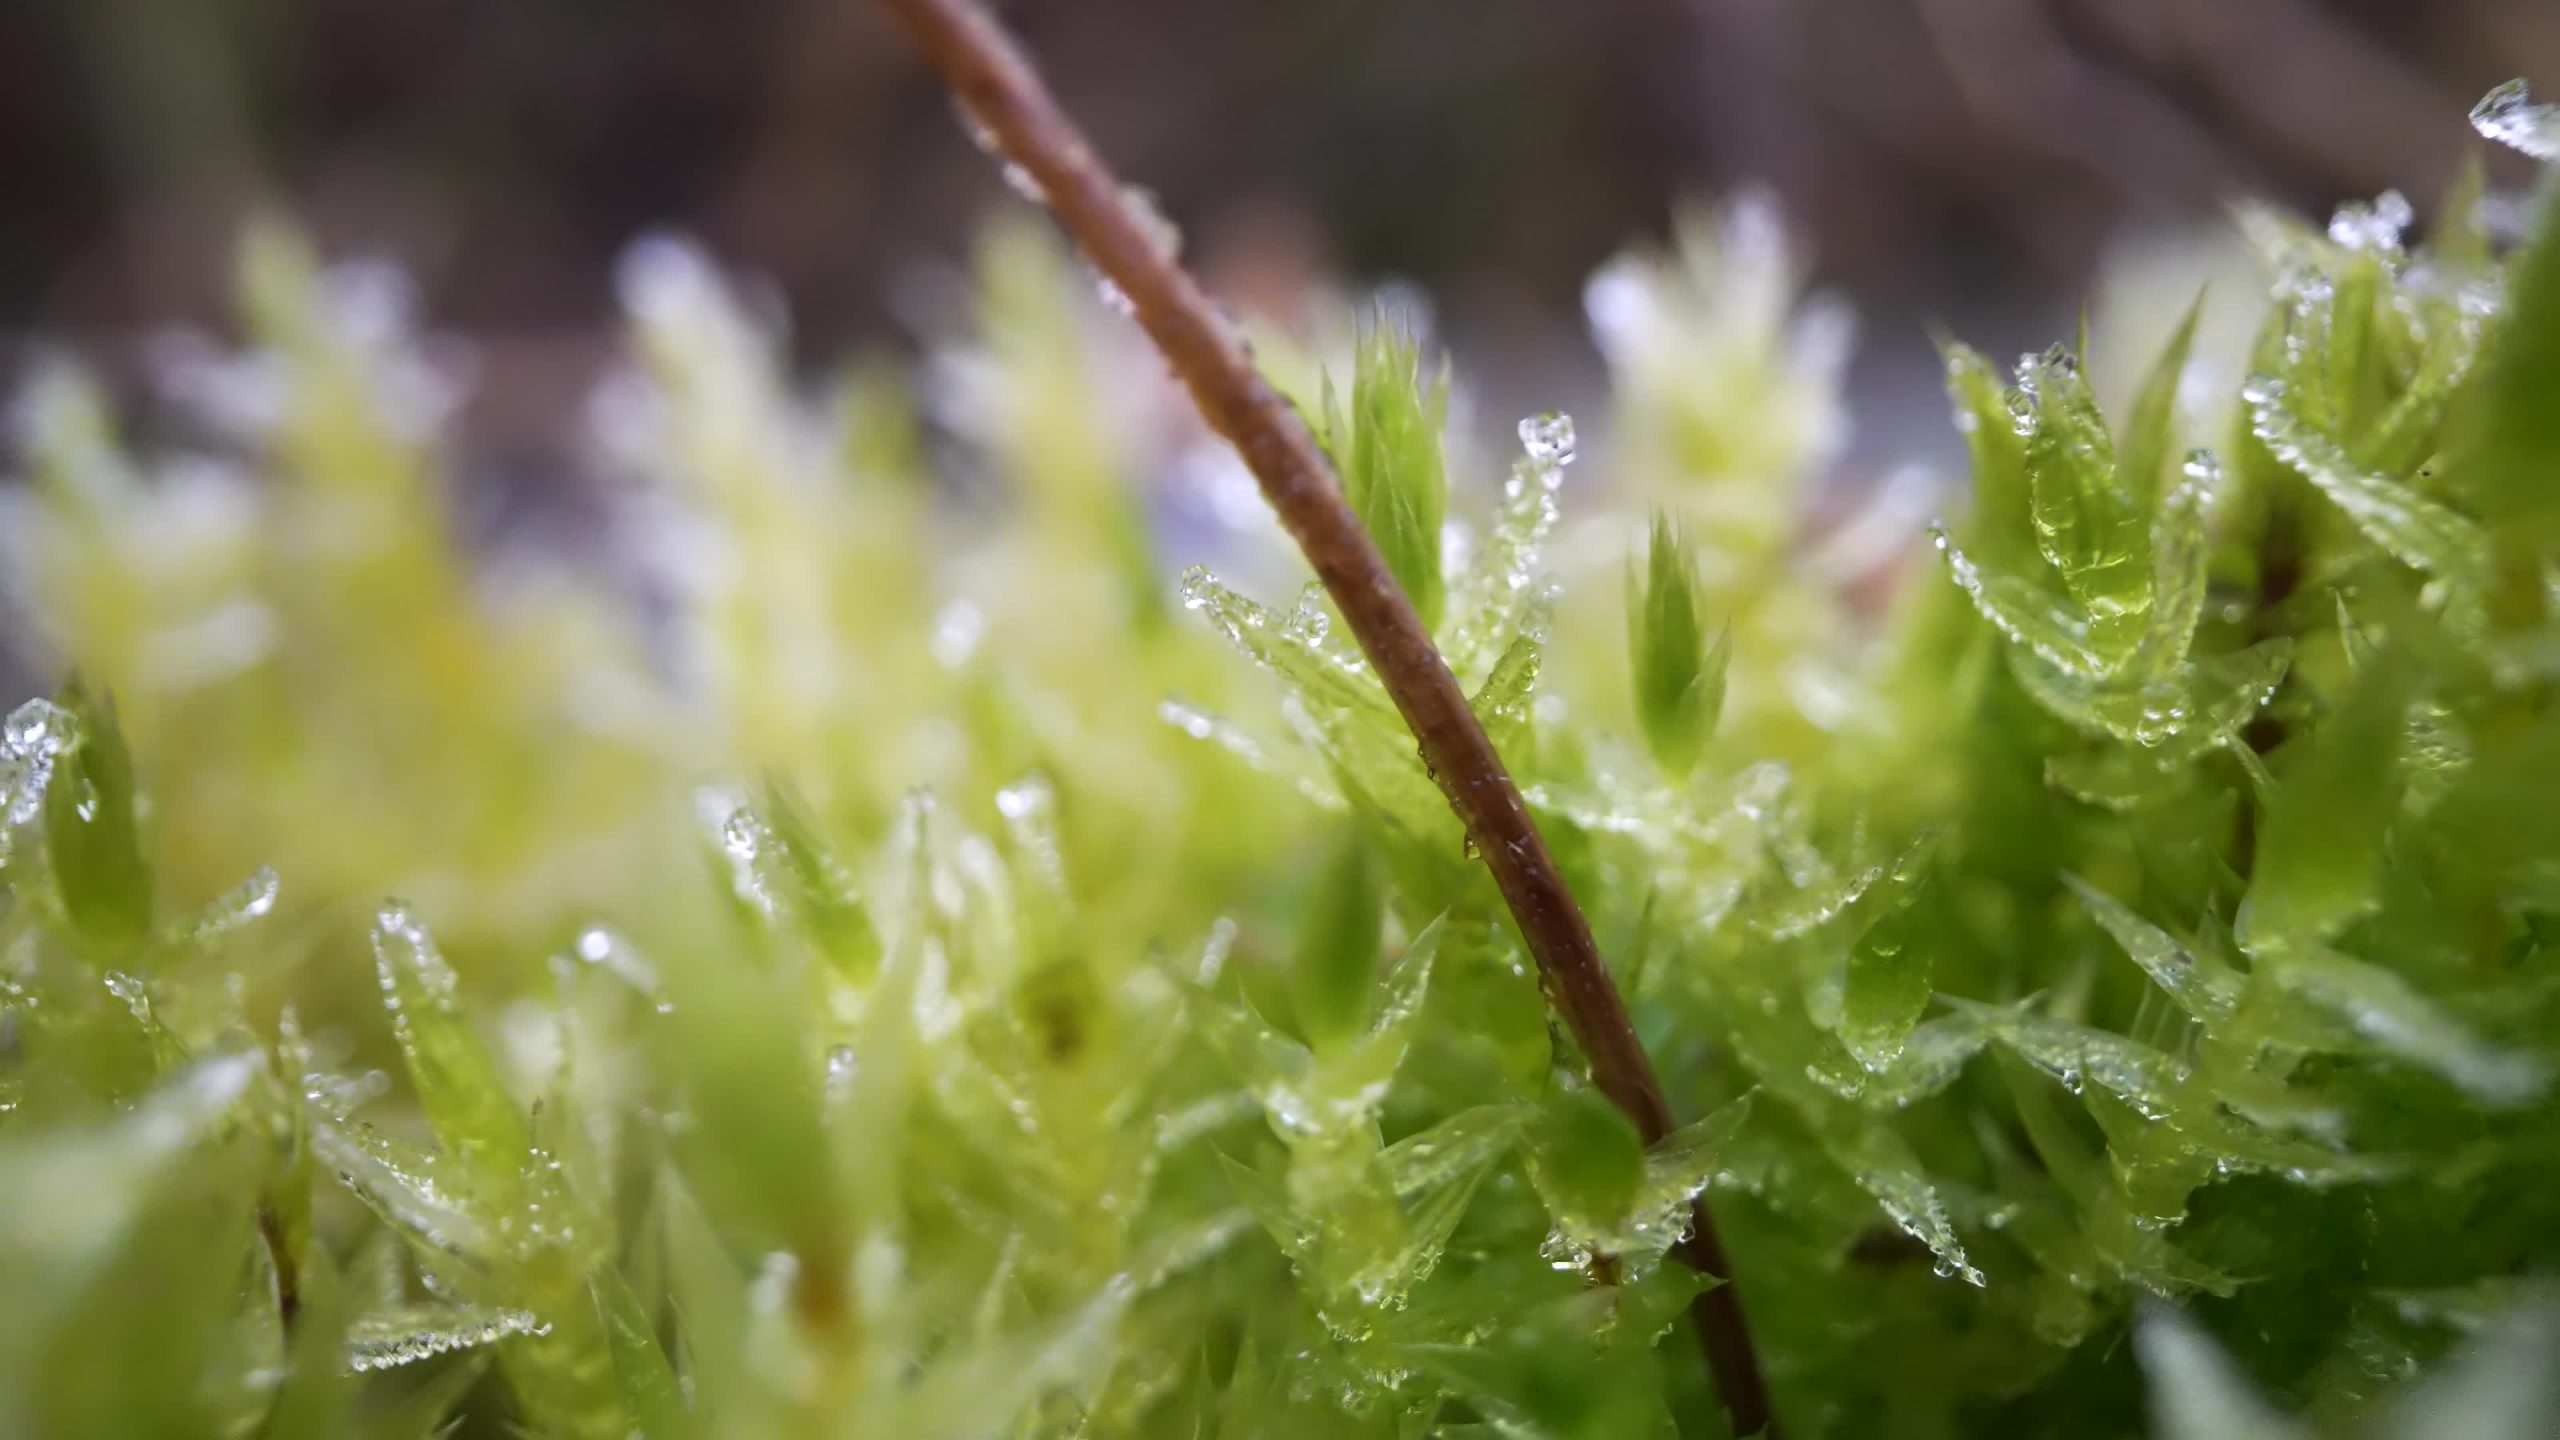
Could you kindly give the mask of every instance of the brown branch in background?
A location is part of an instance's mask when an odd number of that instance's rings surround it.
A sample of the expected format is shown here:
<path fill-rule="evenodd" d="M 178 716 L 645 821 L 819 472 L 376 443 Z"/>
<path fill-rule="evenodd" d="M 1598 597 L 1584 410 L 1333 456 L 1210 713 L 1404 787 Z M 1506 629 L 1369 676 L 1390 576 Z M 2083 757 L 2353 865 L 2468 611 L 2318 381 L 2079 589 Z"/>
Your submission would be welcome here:
<path fill-rule="evenodd" d="M 1594 1084 L 1629 1115 L 1649 1145 L 1671 1130 L 1669 1105 L 1583 917 L 1505 767 L 1457 683 L 1345 497 L 1326 457 L 1294 410 L 1270 388 L 1217 308 L 1164 246 L 1158 231 L 1050 94 L 1033 65 L 975 0 L 885 0 L 1000 157 L 1022 168 L 1098 270 L 1118 287 L 1213 429 L 1235 447 L 1334 601 L 1418 742 L 1421 755 L 1482 855 L 1538 964 L 1545 992 L 1588 1057 Z M 1705 1355 L 1738 1435 L 1774 1434 L 1766 1388 L 1721 1243 L 1702 1198 L 1675 1256 L 1716 1281 L 1692 1306 Z"/>

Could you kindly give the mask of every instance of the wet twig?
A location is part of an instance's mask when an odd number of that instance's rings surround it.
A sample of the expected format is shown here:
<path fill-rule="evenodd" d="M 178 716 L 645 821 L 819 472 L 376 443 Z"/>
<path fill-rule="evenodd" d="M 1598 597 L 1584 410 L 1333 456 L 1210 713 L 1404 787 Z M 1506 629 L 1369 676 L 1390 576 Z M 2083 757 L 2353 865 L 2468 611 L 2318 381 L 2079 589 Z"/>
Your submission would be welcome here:
<path fill-rule="evenodd" d="M 1329 461 L 1297 414 L 1259 375 L 1234 329 L 1164 245 L 1152 216 L 1133 200 L 1050 93 L 1032 63 L 975 0 L 881 0 L 913 38 L 1000 159 L 1020 167 L 1095 267 L 1119 289 L 1212 428 L 1234 446 L 1332 598 L 1418 742 L 1420 753 L 1482 856 L 1539 966 L 1544 991 L 1588 1057 L 1594 1084 L 1629 1115 L 1649 1145 L 1671 1130 L 1671 1111 L 1589 929 L 1513 782 L 1465 696 L 1341 489 Z M 1702 1197 L 1675 1256 L 1716 1281 L 1692 1306 L 1703 1350 L 1738 1435 L 1774 1434 L 1766 1388 L 1723 1248 Z"/>

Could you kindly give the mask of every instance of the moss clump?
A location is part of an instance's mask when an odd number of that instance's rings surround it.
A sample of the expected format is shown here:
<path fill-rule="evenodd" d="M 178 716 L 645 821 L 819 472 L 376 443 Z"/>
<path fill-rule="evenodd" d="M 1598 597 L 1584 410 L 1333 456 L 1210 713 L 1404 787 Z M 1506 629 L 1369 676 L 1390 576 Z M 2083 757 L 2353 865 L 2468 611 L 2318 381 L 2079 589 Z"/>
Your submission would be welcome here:
<path fill-rule="evenodd" d="M 975 322 L 920 387 L 987 484 L 927 485 L 905 381 L 866 370 L 814 403 L 784 386 L 773 337 L 695 251 L 651 244 L 624 271 L 636 366 L 598 402 L 649 607 L 562 560 L 466 567 L 447 535 L 436 372 L 370 272 L 325 270 L 272 230 L 245 249 L 250 356 L 204 360 L 200 395 L 256 395 L 208 455 L 137 458 L 88 384 L 57 370 L 26 397 L 29 477 L 3 528 L 14 598 L 82 682 L 14 714 L 0 748 L 0 1413 L 29 1435 L 426 1435 L 449 1423 L 546 1435 L 1701 1435 L 1719 1423 L 1693 1349 L 1666 1341 L 1698 1281 L 1664 1259 L 1697 1192 L 1711 1191 L 1791 1434 L 2285 1435 L 2377 1423 L 2389 1434 L 2546 1435 L 2555 1417 L 2547 1268 L 2559 1257 L 2560 865 L 2560 506 L 2560 206 L 2521 244 L 2495 239 L 2474 186 L 2409 247 L 2403 206 L 2349 207 L 2323 232 L 2249 214 L 2273 277 L 2250 373 L 2199 401 L 2179 336 L 2112 417 L 2073 352 L 1947 362 L 1974 497 L 1871 621 L 1839 593 L 1856 556 L 1798 546 L 1799 484 L 1830 442 L 1833 324 L 1803 305 L 1759 211 L 1700 220 L 1677 256 L 1620 260 L 1594 288 L 1635 511 L 1595 514 L 1568 493 L 1569 428 L 1540 416 L 1488 497 L 1415 347 L 1372 340 L 1333 443 L 1582 897 L 1686 1127 L 1648 1151 L 1592 1093 L 1409 734 L 1316 595 L 1269 607 L 1197 570 L 1168 605 L 1164 556 L 1283 573 L 1275 536 L 1136 508 L 1124 336 L 1036 231 L 1005 229 L 984 251 Z"/>

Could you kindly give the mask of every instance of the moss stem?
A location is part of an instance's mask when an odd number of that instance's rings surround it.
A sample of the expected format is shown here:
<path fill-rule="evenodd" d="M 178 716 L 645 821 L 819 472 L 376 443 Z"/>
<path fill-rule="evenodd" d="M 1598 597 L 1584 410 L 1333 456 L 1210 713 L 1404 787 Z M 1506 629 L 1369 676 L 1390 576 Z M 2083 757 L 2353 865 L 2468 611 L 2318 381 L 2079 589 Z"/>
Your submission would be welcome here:
<path fill-rule="evenodd" d="M 1137 204 L 1050 93 L 1031 61 L 975 0 L 884 0 L 1000 157 L 1024 170 L 1091 262 L 1120 292 L 1213 429 L 1234 446 L 1325 587 L 1414 735 L 1421 753 L 1498 885 L 1539 968 L 1544 991 L 1589 1059 L 1593 1083 L 1628 1114 L 1649 1145 L 1672 1129 L 1669 1105 L 1583 917 L 1507 770 L 1408 599 L 1349 504 L 1327 458 L 1303 422 L 1258 373 L 1237 333 L 1160 239 L 1160 227 Z M 1702 1346 L 1737 1435 L 1776 1435 L 1764 1381 L 1725 1253 L 1702 1196 L 1675 1256 L 1715 1281 L 1692 1306 Z"/>

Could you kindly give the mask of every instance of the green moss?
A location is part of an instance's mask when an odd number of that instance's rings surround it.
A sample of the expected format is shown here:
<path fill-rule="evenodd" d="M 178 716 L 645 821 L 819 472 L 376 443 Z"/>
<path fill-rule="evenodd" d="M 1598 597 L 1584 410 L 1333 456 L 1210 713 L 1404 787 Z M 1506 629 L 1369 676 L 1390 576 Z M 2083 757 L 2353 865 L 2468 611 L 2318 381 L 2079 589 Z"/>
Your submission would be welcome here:
<path fill-rule="evenodd" d="M 95 387 L 53 370 L 26 397 L 31 479 L 0 526 L 12 596 L 80 682 L 12 717 L 0 749 L 0 1414 L 41 1435 L 569 1435 L 1622 1436 L 1718 1433 L 1708 1378 L 1678 1319 L 1699 1279 L 1664 1256 L 1706 1191 L 1792 1435 L 2547 1435 L 2555 1417 L 2550 1267 L 2560 1262 L 2560 843 L 2554 412 L 2560 206 L 2524 246 L 2493 246 L 2474 180 L 2412 251 L 2387 199 L 2318 231 L 2246 211 L 2271 277 L 2255 373 L 2198 405 L 2184 363 L 2194 312 L 2116 418 L 2060 350 L 2003 373 L 1951 344 L 1948 383 L 1975 483 L 1876 620 L 1849 604 L 1838 546 L 1799 555 L 1801 493 L 1836 428 L 1835 331 L 1754 208 L 1603 272 L 1592 300 L 1618 391 L 1623 511 L 1569 489 L 1570 424 L 1535 416 L 1500 487 L 1443 445 L 1442 387 L 1411 342 L 1371 336 L 1330 437 L 1358 504 L 1555 841 L 1685 1126 L 1648 1150 L 1594 1092 L 1403 723 L 1316 593 L 1270 607 L 1199 571 L 1166 607 L 1108 328 L 1059 247 L 1020 227 L 985 247 L 974 330 L 918 374 L 989 484 L 946 495 L 919 475 L 918 397 L 869 366 L 812 410 L 787 389 L 776 340 L 698 253 L 653 243 L 623 273 L 640 373 L 606 437 L 664 545 L 656 628 L 574 566 L 503 590 L 474 576 L 449 539 L 431 375 L 411 338 L 272 227 L 248 245 L 243 299 L 277 402 L 219 467 L 129 453 Z"/>

